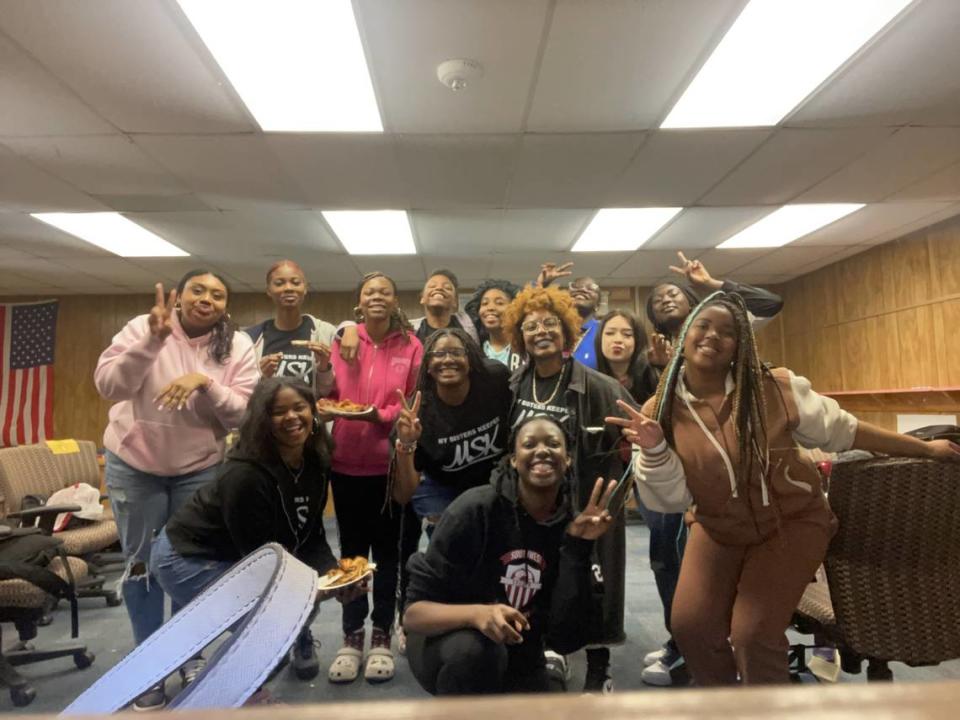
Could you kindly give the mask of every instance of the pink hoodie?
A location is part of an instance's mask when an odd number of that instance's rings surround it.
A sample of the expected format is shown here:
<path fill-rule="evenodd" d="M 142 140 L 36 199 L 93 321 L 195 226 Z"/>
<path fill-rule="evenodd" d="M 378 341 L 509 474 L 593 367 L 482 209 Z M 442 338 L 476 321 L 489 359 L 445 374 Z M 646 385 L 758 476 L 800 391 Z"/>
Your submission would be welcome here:
<path fill-rule="evenodd" d="M 104 437 L 105 448 L 136 469 L 162 477 L 175 476 L 203 470 L 221 461 L 226 433 L 239 425 L 249 397 L 259 378 L 253 345 L 249 337 L 240 331 L 234 333 L 231 353 L 225 364 L 218 364 L 207 353 L 211 334 L 189 339 L 173 313 L 173 333 L 162 342 L 150 333 L 147 315 L 135 317 L 113 339 L 111 344 L 101 355 L 94 373 L 94 382 L 101 396 L 116 403 L 111 407 Z M 200 372 L 213 380 L 206 393 L 194 392 L 182 410 L 158 410 L 154 399 L 167 384 L 190 372 Z"/>
<path fill-rule="evenodd" d="M 342 361 L 338 347 L 331 354 L 335 386 L 330 396 L 377 407 L 381 422 L 376 423 L 354 420 L 338 419 L 334 421 L 333 438 L 335 444 L 332 467 L 335 472 L 357 476 L 385 475 L 388 471 L 390 455 L 389 436 L 400 413 L 401 403 L 395 392 L 399 387 L 408 397 L 415 388 L 418 369 L 422 361 L 423 349 L 419 339 L 408 333 L 409 342 L 405 342 L 400 331 L 391 333 L 378 345 L 369 337 L 364 324 L 358 324 L 358 332 L 360 341 L 357 360 L 351 363 Z"/>

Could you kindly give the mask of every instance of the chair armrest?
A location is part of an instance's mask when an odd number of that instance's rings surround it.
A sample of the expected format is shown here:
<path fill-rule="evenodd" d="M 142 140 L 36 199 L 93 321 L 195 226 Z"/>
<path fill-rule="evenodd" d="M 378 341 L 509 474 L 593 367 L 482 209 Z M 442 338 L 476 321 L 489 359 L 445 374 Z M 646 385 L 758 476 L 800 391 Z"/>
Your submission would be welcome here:
<path fill-rule="evenodd" d="M 52 534 L 53 525 L 58 514 L 69 512 L 77 512 L 82 509 L 80 505 L 74 504 L 70 505 L 42 506 L 7 514 L 7 518 L 19 518 L 21 521 L 21 527 L 31 527 L 39 519 L 38 527 L 46 534 Z"/>
<path fill-rule="evenodd" d="M 13 527 L 5 525 L 0 525 L 0 538 L 17 537 L 43 533 L 42 532 L 41 528 L 33 526 L 25 527 Z"/>

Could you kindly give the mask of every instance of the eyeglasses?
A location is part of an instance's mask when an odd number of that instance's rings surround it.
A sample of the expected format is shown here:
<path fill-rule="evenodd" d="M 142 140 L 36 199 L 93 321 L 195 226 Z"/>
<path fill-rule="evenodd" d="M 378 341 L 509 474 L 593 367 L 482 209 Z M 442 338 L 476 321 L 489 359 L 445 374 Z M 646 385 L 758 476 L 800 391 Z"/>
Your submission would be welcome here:
<path fill-rule="evenodd" d="M 555 330 L 561 327 L 561 321 L 555 317 L 547 317 L 539 320 L 530 320 L 523 323 L 522 322 L 521 329 L 524 333 L 533 333 L 542 328 L 545 330 Z"/>
<path fill-rule="evenodd" d="M 449 357 L 456 359 L 460 359 L 466 357 L 466 350 L 463 348 L 448 348 L 450 349 L 433 350 L 427 353 L 428 357 L 432 359 L 439 360 Z"/>
<path fill-rule="evenodd" d="M 585 290 L 591 292 L 599 292 L 600 289 L 598 285 L 594 283 L 589 283 L 583 284 L 576 282 L 571 282 L 568 284 L 568 288 L 570 291 L 579 290 Z"/>

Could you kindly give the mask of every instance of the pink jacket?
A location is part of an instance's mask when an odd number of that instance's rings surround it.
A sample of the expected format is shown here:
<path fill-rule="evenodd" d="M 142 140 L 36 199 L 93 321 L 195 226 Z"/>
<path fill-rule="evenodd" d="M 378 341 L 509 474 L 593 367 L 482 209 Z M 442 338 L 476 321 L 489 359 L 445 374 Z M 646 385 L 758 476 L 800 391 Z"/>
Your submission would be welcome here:
<path fill-rule="evenodd" d="M 419 339 L 408 333 L 409 342 L 405 342 L 401 332 L 390 333 L 379 346 L 370 339 L 364 324 L 359 324 L 358 331 L 360 342 L 357 361 L 346 363 L 341 358 L 337 347 L 331 354 L 335 386 L 330 397 L 351 400 L 360 404 L 376 406 L 381 422 L 375 423 L 355 420 L 335 419 L 333 431 L 334 449 L 332 468 L 335 472 L 358 476 L 385 475 L 388 471 L 390 455 L 389 436 L 402 407 L 396 391 L 399 387 L 407 396 L 413 392 L 419 367 L 422 361 L 423 349 Z"/>
<path fill-rule="evenodd" d="M 114 337 L 111 344 L 101 355 L 94 373 L 94 382 L 101 396 L 116 403 L 111 407 L 104 437 L 105 448 L 136 469 L 159 476 L 175 476 L 203 470 L 221 461 L 226 433 L 239 425 L 249 397 L 259 378 L 253 345 L 249 337 L 240 331 L 234 333 L 231 353 L 225 364 L 218 364 L 208 354 L 209 334 L 195 338 L 188 338 L 174 313 L 172 334 L 161 342 L 150 333 L 147 315 L 135 317 Z M 194 392 L 182 410 L 158 410 L 154 398 L 170 382 L 190 372 L 199 372 L 213 379 L 206 393 Z"/>

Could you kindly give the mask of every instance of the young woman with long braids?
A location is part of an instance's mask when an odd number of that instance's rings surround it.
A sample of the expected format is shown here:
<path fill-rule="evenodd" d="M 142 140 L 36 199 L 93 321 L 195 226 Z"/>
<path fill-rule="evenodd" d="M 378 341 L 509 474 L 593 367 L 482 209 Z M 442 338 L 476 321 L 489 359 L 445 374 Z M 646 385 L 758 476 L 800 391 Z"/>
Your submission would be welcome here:
<path fill-rule="evenodd" d="M 591 497 L 593 479 L 599 476 L 617 478 L 622 475 L 623 463 L 620 453 L 620 435 L 615 426 L 605 426 L 604 417 L 618 411 L 617 400 L 632 401 L 629 395 L 618 382 L 587 367 L 569 356 L 580 336 L 582 320 L 569 294 L 554 288 L 527 287 L 520 292 L 504 314 L 504 324 L 515 351 L 526 354 L 528 362 L 510 378 L 515 401 L 511 415 L 513 427 L 531 416 L 547 415 L 555 418 L 567 428 L 573 439 L 570 453 L 574 463 L 572 496 L 576 508 L 584 507 Z M 613 690 L 609 667 L 609 645 L 624 642 L 625 546 L 625 523 L 622 508 L 626 488 L 625 484 L 616 494 L 612 506 L 613 528 L 596 543 L 593 563 L 597 580 L 594 609 L 584 621 L 588 626 L 586 691 L 605 692 Z M 566 660 L 556 653 L 548 657 L 549 670 L 566 676 Z"/>
<path fill-rule="evenodd" d="M 515 428 L 510 439 L 510 462 L 498 465 L 488 483 L 458 496 L 445 513 L 426 552 L 414 555 L 409 564 L 411 573 L 405 624 L 410 634 L 407 655 L 414 675 L 423 688 L 435 696 L 511 692 L 542 692 L 560 689 L 547 674 L 544 658 L 545 642 L 561 652 L 573 652 L 586 642 L 589 630 L 583 620 L 591 611 L 591 553 L 593 542 L 608 530 L 613 520 L 607 508 L 617 483 L 596 479 L 581 511 L 572 500 L 570 438 L 560 423 L 551 417 L 532 416 Z"/>
<path fill-rule="evenodd" d="M 225 435 L 240 424 L 248 399 L 259 378 L 251 339 L 236 330 L 226 311 L 231 291 L 223 277 L 204 268 L 188 272 L 165 300 L 162 285 L 157 283 L 155 303 L 149 314 L 135 317 L 118 333 L 100 357 L 93 378 L 100 395 L 113 403 L 104 437 L 106 453 L 105 478 L 127 566 L 121 585 L 125 606 L 133 628 L 134 641 L 138 645 L 163 624 L 165 594 L 152 575 L 149 560 L 151 540 L 181 504 L 214 478 L 223 454 Z M 143 694 L 133 703 L 136 710 L 158 709 L 166 703 L 162 683 Z"/>
<path fill-rule="evenodd" d="M 365 274 L 358 287 L 357 319 L 360 344 L 356 360 L 348 364 L 337 351 L 330 354 L 334 369 L 334 385 L 329 396 L 372 407 L 372 412 L 361 420 L 338 416 L 334 421 L 331 483 L 343 557 L 371 555 L 378 568 L 373 584 L 372 638 L 363 673 L 370 683 L 391 680 L 395 672 L 391 638 L 396 604 L 402 507 L 388 497 L 388 473 L 391 456 L 389 436 L 402 408 L 402 396 L 412 395 L 422 358 L 423 348 L 399 306 L 395 282 L 382 272 Z M 365 625 L 370 607 L 366 595 L 343 606 L 344 643 L 330 667 L 328 677 L 332 683 L 352 682 L 358 677 L 365 647 Z"/>
<path fill-rule="evenodd" d="M 862 422 L 811 389 L 809 381 L 783 368 L 770 370 L 759 360 L 746 304 L 737 294 L 715 293 L 694 309 L 680 333 L 680 349 L 662 376 L 656 396 L 645 404 L 641 414 L 625 406 L 632 419 L 610 418 L 639 449 L 634 465 L 643 501 L 650 507 L 667 513 L 687 509 L 686 519 L 690 530 L 673 606 L 672 630 L 696 684 L 702 686 L 780 683 L 789 681 L 786 630 L 801 595 L 823 559 L 837 523 L 822 490 L 819 473 L 799 447 L 838 451 L 854 448 L 891 454 L 960 462 L 960 446 L 947 441 L 925 442 Z"/>
<path fill-rule="evenodd" d="M 304 271 L 294 260 L 284 259 L 276 262 L 268 269 L 266 277 L 266 293 L 275 305 L 275 316 L 243 330 L 252 339 L 262 377 L 285 376 L 298 378 L 310 385 L 321 396 L 326 395 L 332 385 L 333 377 L 329 354 L 338 330 L 331 324 L 301 311 L 308 287 Z M 351 361 L 355 358 L 359 340 L 354 322 L 341 323 L 339 349 L 345 360 Z"/>
<path fill-rule="evenodd" d="M 595 355 L 599 371 L 618 380 L 640 406 L 655 394 L 659 375 L 647 360 L 647 335 L 638 319 L 630 313 L 615 309 L 601 319 L 595 341 Z M 665 628 L 670 632 L 672 603 L 680 569 L 685 532 L 682 513 L 662 513 L 651 510 L 638 503 L 649 532 L 649 560 L 663 608 Z M 641 672 L 641 680 L 648 685 L 670 686 L 676 678 L 683 678 L 683 659 L 671 635 L 659 649 L 649 653 L 644 658 L 645 669 Z"/>

